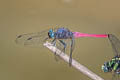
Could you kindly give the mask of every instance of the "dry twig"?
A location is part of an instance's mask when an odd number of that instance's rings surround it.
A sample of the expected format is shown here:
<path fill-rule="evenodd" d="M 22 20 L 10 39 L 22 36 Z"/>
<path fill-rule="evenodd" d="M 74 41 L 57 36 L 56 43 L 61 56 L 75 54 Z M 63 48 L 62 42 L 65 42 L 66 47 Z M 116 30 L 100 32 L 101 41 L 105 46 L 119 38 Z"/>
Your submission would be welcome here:
<path fill-rule="evenodd" d="M 104 80 L 104 79 L 100 77 L 96 74 L 91 71 L 87 68 L 78 62 L 76 60 L 72 59 L 72 66 L 74 67 L 81 72 L 89 77 L 94 80 Z M 50 49 L 53 53 L 56 52 L 56 54 L 60 56 L 60 58 L 67 62 L 68 64 L 69 62 L 69 56 L 62 52 L 61 54 L 61 51 L 50 43 L 48 42 L 47 42 L 43 44 L 44 46 Z"/>

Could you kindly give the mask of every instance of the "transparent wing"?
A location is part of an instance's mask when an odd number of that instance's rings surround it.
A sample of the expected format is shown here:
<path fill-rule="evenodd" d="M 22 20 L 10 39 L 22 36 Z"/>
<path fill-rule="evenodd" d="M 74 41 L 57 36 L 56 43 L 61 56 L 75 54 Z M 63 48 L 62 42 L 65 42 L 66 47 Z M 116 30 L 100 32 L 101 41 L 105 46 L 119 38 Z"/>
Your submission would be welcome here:
<path fill-rule="evenodd" d="M 46 30 L 44 31 L 35 33 L 31 33 L 19 35 L 16 39 L 16 43 L 18 44 L 27 45 L 40 45 L 38 44 L 44 41 L 42 40 L 46 39 L 44 38 L 48 36 L 47 35 L 48 30 Z"/>
<path fill-rule="evenodd" d="M 47 29 L 45 30 L 40 32 L 32 33 L 24 34 L 17 36 L 17 37 L 15 41 L 17 44 L 28 45 L 39 45 L 44 42 L 45 39 L 48 38 L 48 33 L 49 29 Z M 52 29 L 55 31 L 57 28 Z"/>
<path fill-rule="evenodd" d="M 120 41 L 115 35 L 111 34 L 110 33 L 108 37 L 111 43 L 115 56 L 120 55 Z"/>

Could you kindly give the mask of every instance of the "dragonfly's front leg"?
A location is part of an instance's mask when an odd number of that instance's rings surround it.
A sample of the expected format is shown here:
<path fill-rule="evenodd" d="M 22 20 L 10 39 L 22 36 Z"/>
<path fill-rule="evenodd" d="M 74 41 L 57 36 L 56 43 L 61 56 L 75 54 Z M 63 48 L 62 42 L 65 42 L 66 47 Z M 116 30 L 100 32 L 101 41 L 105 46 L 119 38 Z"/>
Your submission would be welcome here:
<path fill-rule="evenodd" d="M 51 43 L 52 45 L 56 47 L 56 39 L 55 37 Z M 56 56 L 56 51 L 54 53 Z"/>
<path fill-rule="evenodd" d="M 52 45 L 56 47 L 56 39 L 52 39 L 54 40 L 51 42 Z M 54 53 L 55 57 L 56 62 L 57 61 L 58 61 L 57 57 L 55 56 L 58 56 L 56 53 L 57 49 Z"/>
<path fill-rule="evenodd" d="M 69 62 L 69 66 L 71 66 L 72 62 L 72 54 L 73 50 L 74 38 L 71 39 L 71 44 L 70 55 Z"/>
<path fill-rule="evenodd" d="M 45 43 L 49 38 L 50 37 L 46 37 L 44 40 Z"/>
<path fill-rule="evenodd" d="M 63 44 L 64 48 L 62 50 L 65 54 L 66 44 L 63 40 L 62 40 L 58 40 Z"/>

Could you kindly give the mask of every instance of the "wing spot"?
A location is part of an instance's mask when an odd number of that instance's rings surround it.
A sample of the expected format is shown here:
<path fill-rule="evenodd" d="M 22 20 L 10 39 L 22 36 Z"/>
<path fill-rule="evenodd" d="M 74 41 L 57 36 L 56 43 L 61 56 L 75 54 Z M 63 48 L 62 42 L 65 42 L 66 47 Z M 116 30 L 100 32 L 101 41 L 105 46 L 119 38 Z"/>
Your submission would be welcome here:
<path fill-rule="evenodd" d="M 26 40 L 31 40 L 32 38 L 31 37 Z"/>
<path fill-rule="evenodd" d="M 20 35 L 16 38 L 21 38 L 23 36 L 21 35 Z"/>

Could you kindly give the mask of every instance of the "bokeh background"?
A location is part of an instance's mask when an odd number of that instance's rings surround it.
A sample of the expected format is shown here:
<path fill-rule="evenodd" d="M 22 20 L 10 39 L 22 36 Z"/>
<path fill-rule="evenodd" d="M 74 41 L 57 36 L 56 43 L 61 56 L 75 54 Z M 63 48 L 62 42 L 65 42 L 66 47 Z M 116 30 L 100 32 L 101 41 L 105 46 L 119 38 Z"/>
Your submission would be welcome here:
<path fill-rule="evenodd" d="M 15 40 L 17 35 L 25 33 L 38 32 L 44 29 L 48 25 L 60 25 L 64 27 L 68 27 L 69 29 L 73 31 L 77 31 L 87 33 L 94 33 L 101 34 L 110 33 L 115 34 L 120 40 L 120 4 L 119 6 L 120 0 L 0 0 L 0 80 L 92 80 L 72 67 L 69 67 L 68 64 L 61 60 L 57 62 L 55 61 L 54 56 L 48 49 L 42 46 L 40 47 L 28 47 L 16 45 Z M 106 73 L 102 72 L 101 67 L 101 66 L 104 62 L 109 60 L 114 56 L 112 50 L 112 48 L 107 38 L 78 38 L 80 39 L 76 39 L 76 44 L 75 49 L 73 55 L 74 58 L 94 72 L 100 76 L 107 80 L 111 79 L 112 76 L 111 73 Z"/>

